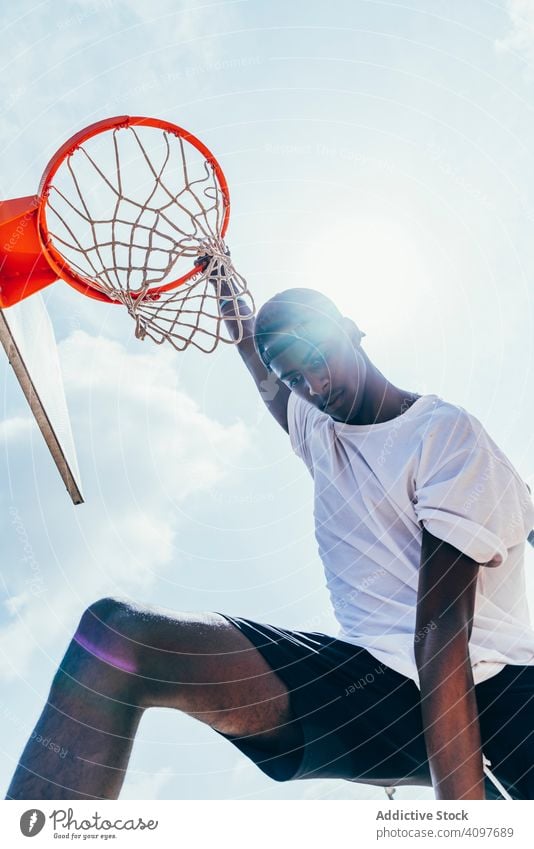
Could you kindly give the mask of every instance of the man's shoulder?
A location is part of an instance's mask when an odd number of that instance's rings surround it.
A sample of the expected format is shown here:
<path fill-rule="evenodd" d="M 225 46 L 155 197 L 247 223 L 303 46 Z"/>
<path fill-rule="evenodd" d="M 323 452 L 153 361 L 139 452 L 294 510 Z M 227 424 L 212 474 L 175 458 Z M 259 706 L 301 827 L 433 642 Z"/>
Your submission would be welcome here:
<path fill-rule="evenodd" d="M 478 418 L 461 405 L 438 397 L 427 416 L 422 417 L 417 433 L 418 441 L 418 466 L 421 474 L 443 467 L 484 450 L 499 450 L 486 431 Z"/>
<path fill-rule="evenodd" d="M 472 413 L 460 405 L 437 396 L 436 401 L 432 408 L 425 424 L 427 435 L 431 437 L 439 432 L 457 439 L 464 437 L 476 437 L 486 430 L 479 419 Z"/>
<path fill-rule="evenodd" d="M 505 466 L 517 476 L 520 477 L 512 462 L 478 417 L 461 405 L 439 398 L 439 402 L 435 405 L 431 418 L 422 432 L 421 447 L 421 460 L 425 460 L 428 465 L 437 462 L 442 465 L 461 458 L 464 462 L 478 457 L 481 461 L 491 455 L 491 460 Z"/>
<path fill-rule="evenodd" d="M 436 395 L 432 398 L 435 398 L 435 403 L 433 407 L 433 414 L 437 417 L 443 417 L 447 418 L 454 417 L 464 417 L 473 418 L 473 414 L 461 405 L 446 399 L 441 396 Z"/>

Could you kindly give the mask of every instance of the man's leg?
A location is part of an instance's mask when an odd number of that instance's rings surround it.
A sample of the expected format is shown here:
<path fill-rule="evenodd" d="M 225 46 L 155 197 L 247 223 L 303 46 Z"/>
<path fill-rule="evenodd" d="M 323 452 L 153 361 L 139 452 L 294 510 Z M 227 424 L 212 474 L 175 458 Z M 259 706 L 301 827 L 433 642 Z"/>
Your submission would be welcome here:
<path fill-rule="evenodd" d="M 97 601 L 85 611 L 51 686 L 47 704 L 22 755 L 8 791 L 8 799 L 64 799 L 117 798 L 123 782 L 133 742 L 143 711 L 150 707 L 171 707 L 185 712 L 228 735 L 254 735 L 255 741 L 273 744 L 281 750 L 297 746 L 302 742 L 292 720 L 287 688 L 247 637 L 218 613 L 181 613 L 175 615 L 110 598 Z M 35 741 L 36 734 L 49 739 L 69 751 L 64 759 Z"/>

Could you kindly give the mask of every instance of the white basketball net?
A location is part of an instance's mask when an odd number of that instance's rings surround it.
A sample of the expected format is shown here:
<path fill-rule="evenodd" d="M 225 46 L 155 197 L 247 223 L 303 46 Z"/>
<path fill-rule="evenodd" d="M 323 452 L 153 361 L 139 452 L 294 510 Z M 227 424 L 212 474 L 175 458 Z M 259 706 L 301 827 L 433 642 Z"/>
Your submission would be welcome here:
<path fill-rule="evenodd" d="M 48 190 L 45 211 L 51 242 L 69 266 L 92 287 L 125 305 L 136 324 L 136 336 L 142 339 L 148 336 L 159 344 L 167 340 L 179 351 L 191 345 L 207 352 L 213 351 L 219 341 L 235 343 L 242 339 L 243 322 L 255 313 L 254 302 L 245 280 L 233 267 L 221 234 L 225 205 L 225 199 L 213 165 L 190 143 L 170 131 L 142 126 L 125 126 L 96 136 L 80 145 L 59 168 Z M 171 283 L 189 271 L 196 259 L 205 255 L 211 256 L 209 263 L 194 277 L 170 291 L 151 296 L 149 289 Z M 220 297 L 232 302 L 232 309 L 225 305 L 226 320 L 235 322 L 235 339 L 224 336 Z"/>

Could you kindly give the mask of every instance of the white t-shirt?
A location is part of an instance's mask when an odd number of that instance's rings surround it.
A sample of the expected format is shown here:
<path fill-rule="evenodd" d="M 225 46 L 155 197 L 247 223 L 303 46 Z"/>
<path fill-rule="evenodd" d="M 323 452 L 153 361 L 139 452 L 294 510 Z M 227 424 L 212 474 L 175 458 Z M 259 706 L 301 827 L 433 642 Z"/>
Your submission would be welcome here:
<path fill-rule="evenodd" d="M 420 397 L 403 414 L 389 421 L 370 425 L 351 425 L 337 422 L 292 392 L 288 402 L 289 435 L 294 452 L 304 460 L 314 480 L 315 534 L 335 614 L 340 626 L 337 637 L 367 649 L 376 659 L 419 683 L 414 654 L 415 619 L 423 524 L 432 533 L 486 567 L 479 569 L 470 651 L 475 684 L 495 674 L 506 664 L 534 665 L 534 631 L 531 626 L 525 592 L 524 555 L 526 538 L 534 525 L 534 507 L 528 487 L 479 421 L 464 409 L 431 394 Z"/>

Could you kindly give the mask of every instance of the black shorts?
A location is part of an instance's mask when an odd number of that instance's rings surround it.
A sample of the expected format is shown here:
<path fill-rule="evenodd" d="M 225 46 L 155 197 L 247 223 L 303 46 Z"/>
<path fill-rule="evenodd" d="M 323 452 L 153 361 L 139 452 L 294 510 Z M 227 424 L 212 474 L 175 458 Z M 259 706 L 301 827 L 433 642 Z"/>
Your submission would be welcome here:
<path fill-rule="evenodd" d="M 379 785 L 407 784 L 431 786 L 431 782 L 422 726 L 419 690 L 413 681 L 379 662 L 366 650 L 322 633 L 291 630 L 243 618 L 220 614 L 240 630 L 253 644 L 285 684 L 289 692 L 291 708 L 301 730 L 302 745 L 289 752 L 270 752 L 243 737 L 219 733 L 231 742 L 269 777 L 277 781 L 318 778 L 332 778 Z M 484 755 L 491 761 L 491 770 L 514 799 L 534 799 L 534 666 L 508 666 L 476 687 Z M 500 798 L 493 785 L 486 779 L 487 798 Z"/>

